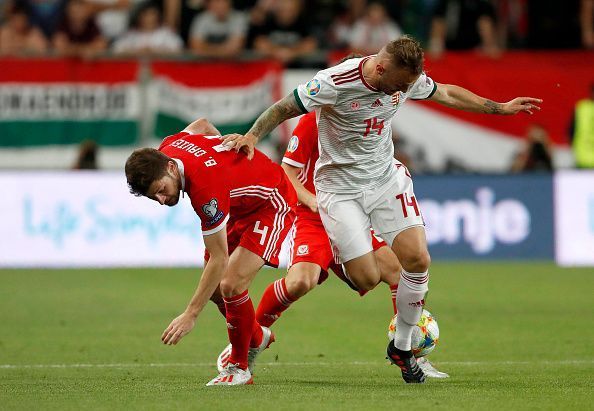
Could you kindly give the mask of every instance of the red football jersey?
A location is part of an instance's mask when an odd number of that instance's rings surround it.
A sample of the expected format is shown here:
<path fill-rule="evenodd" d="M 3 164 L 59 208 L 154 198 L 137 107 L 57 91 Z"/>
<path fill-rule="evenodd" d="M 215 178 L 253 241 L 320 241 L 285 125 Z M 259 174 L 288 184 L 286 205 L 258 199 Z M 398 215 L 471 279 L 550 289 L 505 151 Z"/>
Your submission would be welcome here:
<path fill-rule="evenodd" d="M 282 161 L 288 164 L 302 169 L 298 175 L 299 180 L 307 190 L 314 194 L 316 193 L 314 185 L 314 174 L 315 164 L 319 156 L 318 145 L 318 131 L 315 110 L 301 117 L 293 132 Z M 299 218 L 312 218 L 319 219 L 319 214 L 313 212 L 306 206 L 299 204 L 296 211 L 298 212 Z"/>
<path fill-rule="evenodd" d="M 279 165 L 273 162 L 257 149 L 252 160 L 248 160 L 245 154 L 228 150 L 217 136 L 194 135 L 187 132 L 181 132 L 164 139 L 159 148 L 166 155 L 183 163 L 183 189 L 188 195 L 194 209 L 201 221 L 203 235 L 213 234 L 223 228 L 231 215 L 235 221 L 244 216 L 255 213 L 269 201 L 277 208 L 289 208 L 296 203 L 296 193 Z"/>

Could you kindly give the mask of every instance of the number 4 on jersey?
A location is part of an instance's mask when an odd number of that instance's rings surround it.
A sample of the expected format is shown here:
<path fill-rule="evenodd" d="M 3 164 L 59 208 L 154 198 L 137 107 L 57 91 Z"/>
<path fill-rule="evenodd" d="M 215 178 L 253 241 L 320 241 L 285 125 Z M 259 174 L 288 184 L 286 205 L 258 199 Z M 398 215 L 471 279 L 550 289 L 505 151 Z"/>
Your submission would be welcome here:
<path fill-rule="evenodd" d="M 419 211 L 415 196 L 413 194 L 409 197 L 408 193 L 397 194 L 396 199 L 400 199 L 402 208 L 403 215 L 405 218 L 408 217 L 407 207 L 413 207 L 416 216 L 419 216 Z"/>
<path fill-rule="evenodd" d="M 363 136 L 364 137 L 368 136 L 370 134 L 371 130 L 377 130 L 377 135 L 381 135 L 382 131 L 384 127 L 384 120 L 378 121 L 378 117 L 376 117 L 369 119 L 365 119 L 364 121 L 366 125 L 366 129 Z"/>

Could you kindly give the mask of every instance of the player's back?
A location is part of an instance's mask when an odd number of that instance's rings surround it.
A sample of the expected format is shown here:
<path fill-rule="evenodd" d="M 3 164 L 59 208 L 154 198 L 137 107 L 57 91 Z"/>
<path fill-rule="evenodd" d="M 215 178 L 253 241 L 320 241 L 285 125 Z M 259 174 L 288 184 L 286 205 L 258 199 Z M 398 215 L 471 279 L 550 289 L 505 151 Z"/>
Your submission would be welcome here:
<path fill-rule="evenodd" d="M 269 199 L 275 189 L 284 188 L 284 172 L 281 167 L 256 149 L 253 159 L 249 161 L 243 152 L 237 153 L 222 144 L 219 136 L 208 136 L 183 132 L 166 138 L 158 149 L 171 158 L 180 160 L 184 166 L 185 188 L 194 203 L 193 194 L 198 191 L 212 193 L 228 193 L 230 197 L 230 207 L 235 215 L 251 212 L 258 207 L 261 201 Z"/>

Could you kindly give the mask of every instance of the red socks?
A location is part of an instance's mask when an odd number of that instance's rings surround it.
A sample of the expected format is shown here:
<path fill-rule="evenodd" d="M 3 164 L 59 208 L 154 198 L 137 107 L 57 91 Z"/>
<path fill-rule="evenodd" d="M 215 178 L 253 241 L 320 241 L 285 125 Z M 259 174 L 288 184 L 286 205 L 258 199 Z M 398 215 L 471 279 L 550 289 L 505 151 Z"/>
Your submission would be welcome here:
<path fill-rule="evenodd" d="M 393 306 L 394 314 L 395 315 L 397 314 L 396 297 L 397 292 L 398 288 L 398 284 L 396 284 L 390 286 L 391 296 Z"/>
<path fill-rule="evenodd" d="M 284 277 L 274 282 L 267 287 L 257 308 L 256 315 L 257 322 L 263 326 L 270 327 L 291 304 L 296 300 L 288 293 Z"/>
<path fill-rule="evenodd" d="M 256 326 L 260 328 L 255 322 L 255 314 L 252 302 L 250 298 L 247 290 L 240 294 L 229 298 L 224 298 L 226 311 L 226 317 L 229 339 L 233 347 L 229 363 L 238 364 L 240 368 L 247 369 L 247 364 L 248 352 L 252 335 Z"/>

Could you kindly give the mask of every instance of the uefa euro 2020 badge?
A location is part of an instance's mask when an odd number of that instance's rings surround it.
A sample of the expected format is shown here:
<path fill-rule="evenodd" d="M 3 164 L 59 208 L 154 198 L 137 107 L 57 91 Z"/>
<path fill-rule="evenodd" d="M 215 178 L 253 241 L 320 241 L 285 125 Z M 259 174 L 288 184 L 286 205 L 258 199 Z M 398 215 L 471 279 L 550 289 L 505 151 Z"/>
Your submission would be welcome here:
<path fill-rule="evenodd" d="M 220 210 L 218 210 L 218 202 L 216 198 L 212 198 L 208 203 L 202 205 L 202 210 L 206 216 L 211 219 L 205 225 L 213 225 L 220 221 L 223 216 L 223 212 Z"/>
<path fill-rule="evenodd" d="M 318 94 L 320 90 L 321 85 L 319 80 L 315 79 L 311 79 L 306 85 L 307 94 L 310 96 L 314 96 Z"/>
<path fill-rule="evenodd" d="M 292 136 L 288 144 L 287 150 L 292 153 L 296 151 L 299 145 L 299 138 L 296 136 Z"/>

